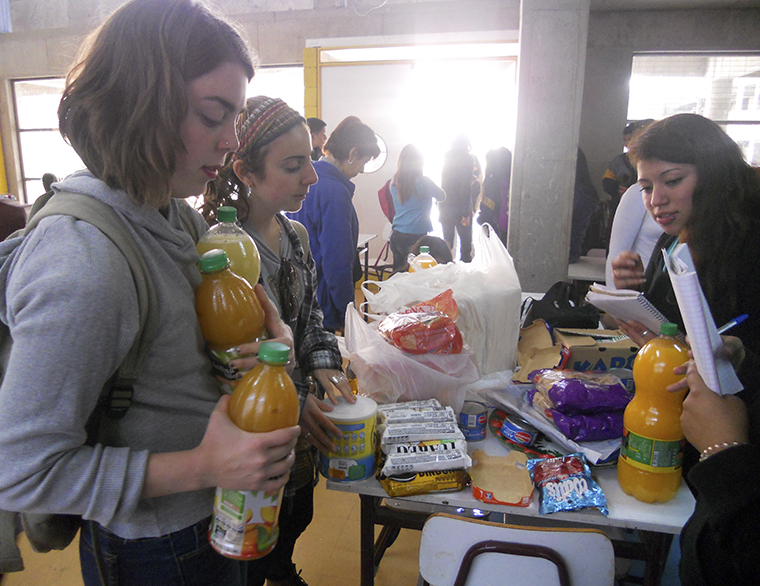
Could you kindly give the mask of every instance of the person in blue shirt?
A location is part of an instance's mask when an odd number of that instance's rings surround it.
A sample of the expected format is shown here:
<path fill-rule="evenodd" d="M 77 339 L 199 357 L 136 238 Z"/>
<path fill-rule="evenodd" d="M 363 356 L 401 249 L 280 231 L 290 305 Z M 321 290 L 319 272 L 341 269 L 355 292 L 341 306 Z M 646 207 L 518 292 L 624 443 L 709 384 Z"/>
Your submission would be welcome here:
<path fill-rule="evenodd" d="M 390 189 L 395 209 L 393 221 L 393 231 L 390 238 L 390 245 L 393 256 L 393 271 L 396 272 L 402 269 L 406 264 L 412 245 L 433 230 L 430 215 L 433 200 L 442 201 L 446 198 L 445 192 L 429 178 L 423 175 L 424 158 L 421 151 L 412 144 L 407 144 L 400 152 L 397 171 L 392 180 Z"/>
<path fill-rule="evenodd" d="M 380 151 L 374 131 L 357 117 L 349 116 L 334 129 L 325 145 L 325 156 L 313 164 L 319 181 L 311 187 L 300 211 L 288 215 L 293 219 L 300 221 L 308 230 L 311 250 L 316 266 L 318 281 L 317 298 L 324 315 L 323 326 L 332 332 L 344 329 L 345 311 L 348 304 L 354 300 L 355 280 L 354 269 L 358 262 L 357 249 L 359 229 L 358 217 L 352 201 L 355 189 L 351 179 L 363 172 L 365 164 L 378 156 Z"/>

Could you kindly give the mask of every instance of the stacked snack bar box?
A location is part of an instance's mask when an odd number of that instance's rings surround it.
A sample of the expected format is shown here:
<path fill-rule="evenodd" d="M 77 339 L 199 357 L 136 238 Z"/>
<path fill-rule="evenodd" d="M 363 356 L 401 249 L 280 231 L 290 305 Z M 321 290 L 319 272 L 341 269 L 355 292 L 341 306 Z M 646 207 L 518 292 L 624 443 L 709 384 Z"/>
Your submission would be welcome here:
<path fill-rule="evenodd" d="M 469 480 L 466 470 L 472 464 L 467 452 L 466 440 L 458 425 L 456 415 L 450 407 L 444 407 L 435 399 L 378 405 L 378 427 L 380 454 L 380 464 L 377 477 L 389 496 L 399 497 L 434 492 L 446 492 L 463 490 Z"/>

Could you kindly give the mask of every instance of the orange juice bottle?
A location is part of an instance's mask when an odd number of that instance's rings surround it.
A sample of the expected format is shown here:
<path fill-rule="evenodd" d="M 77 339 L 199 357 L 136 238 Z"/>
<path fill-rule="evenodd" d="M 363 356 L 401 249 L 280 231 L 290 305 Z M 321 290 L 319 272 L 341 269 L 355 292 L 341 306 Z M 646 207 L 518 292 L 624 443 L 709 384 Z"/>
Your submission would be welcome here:
<path fill-rule="evenodd" d="M 682 405 L 686 392 L 670 393 L 665 388 L 683 378 L 673 373 L 673 368 L 681 365 L 688 360 L 687 346 L 674 338 L 678 327 L 670 322 L 661 325 L 660 336 L 642 346 L 633 362 L 633 375 L 635 386 L 635 396 L 625 409 L 623 438 L 618 461 L 618 480 L 623 491 L 643 502 L 667 502 L 675 496 L 681 483 L 683 454 L 685 440 L 680 423 Z"/>
<path fill-rule="evenodd" d="M 413 261 L 409 263 L 409 272 L 415 272 L 415 271 L 433 267 L 437 265 L 437 261 L 435 259 L 429 252 L 429 246 L 420 246 L 420 253 L 414 257 Z"/>
<path fill-rule="evenodd" d="M 260 256 L 254 240 L 242 229 L 237 224 L 237 210 L 231 206 L 220 206 L 216 213 L 218 223 L 209 229 L 200 240 L 197 245 L 199 255 L 213 249 L 221 249 L 225 251 L 230 262 L 232 271 L 245 279 L 254 287 L 258 281 L 260 274 Z"/>
<path fill-rule="evenodd" d="M 229 416 L 236 425 L 245 431 L 263 433 L 296 425 L 299 419 L 299 401 L 294 384 L 284 368 L 289 359 L 289 346 L 276 342 L 266 342 L 261 345 L 258 356 L 260 363 L 243 377 L 232 396 L 228 408 Z M 209 538 L 213 548 L 221 554 L 235 559 L 248 560 L 259 558 L 269 553 L 276 544 L 279 532 L 277 525 L 283 488 L 271 493 L 260 491 L 240 491 L 216 488 L 214 517 L 210 527 Z"/>
<path fill-rule="evenodd" d="M 267 334 L 264 322 L 264 313 L 251 284 L 245 279 L 232 272 L 225 251 L 218 249 L 214 249 L 201 255 L 199 263 L 203 281 L 196 292 L 196 310 L 202 332 L 208 344 L 208 349 L 221 387 L 224 392 L 231 393 L 238 382 L 235 377 L 236 372 L 228 367 L 228 362 L 240 356 L 237 348 L 240 344 L 258 341 L 266 338 Z"/>

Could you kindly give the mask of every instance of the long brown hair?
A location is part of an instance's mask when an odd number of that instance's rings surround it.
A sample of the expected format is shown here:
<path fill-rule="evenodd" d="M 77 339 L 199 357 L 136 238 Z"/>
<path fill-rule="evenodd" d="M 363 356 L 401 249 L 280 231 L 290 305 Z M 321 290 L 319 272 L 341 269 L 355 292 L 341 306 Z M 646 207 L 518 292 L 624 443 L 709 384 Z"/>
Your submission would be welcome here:
<path fill-rule="evenodd" d="M 713 121 L 695 114 L 678 114 L 651 124 L 630 145 L 630 155 L 633 161 L 655 160 L 694 165 L 697 173 L 697 182 L 694 190 L 691 213 L 682 235 L 692 254 L 702 287 L 714 313 L 719 307 L 721 313 L 733 318 L 737 305 L 737 293 L 740 289 L 741 264 L 747 244 L 760 235 L 760 182 L 756 171 L 745 161 L 738 145 Z"/>
<path fill-rule="evenodd" d="M 132 0 L 114 12 L 110 18 L 90 35 L 81 48 L 79 58 L 67 76 L 65 88 L 58 112 L 61 134 L 72 146 L 92 173 L 111 187 L 125 190 L 135 201 L 160 207 L 169 201 L 169 183 L 176 166 L 176 155 L 186 149 L 178 132 L 187 112 L 186 85 L 228 61 L 240 64 L 251 80 L 254 72 L 250 49 L 241 35 L 230 22 L 195 0 Z"/>
<path fill-rule="evenodd" d="M 393 178 L 392 184 L 396 186 L 400 204 L 406 203 L 416 192 L 416 180 L 423 175 L 424 159 L 422 153 L 417 147 L 412 144 L 408 144 L 402 148 L 399 155 L 397 171 Z"/>

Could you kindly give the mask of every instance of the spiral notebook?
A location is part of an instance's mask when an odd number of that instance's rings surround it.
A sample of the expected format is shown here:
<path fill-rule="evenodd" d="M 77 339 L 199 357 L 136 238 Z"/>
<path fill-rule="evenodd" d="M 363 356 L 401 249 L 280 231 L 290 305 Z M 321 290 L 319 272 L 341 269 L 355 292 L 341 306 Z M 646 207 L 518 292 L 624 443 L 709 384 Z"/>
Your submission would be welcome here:
<path fill-rule="evenodd" d="M 684 242 L 676 246 L 670 254 L 664 248 L 662 252 L 671 281 L 698 371 L 709 388 L 719 394 L 732 394 L 744 389 L 729 361 L 723 357 L 714 355 L 722 343 L 714 319 L 699 282 L 688 247 Z"/>
<path fill-rule="evenodd" d="M 589 289 L 585 299 L 589 303 L 606 312 L 614 318 L 628 322 L 637 321 L 654 333 L 659 333 L 660 325 L 668 321 L 662 313 L 645 297 L 643 293 L 631 290 L 610 288 L 595 282 Z"/>

